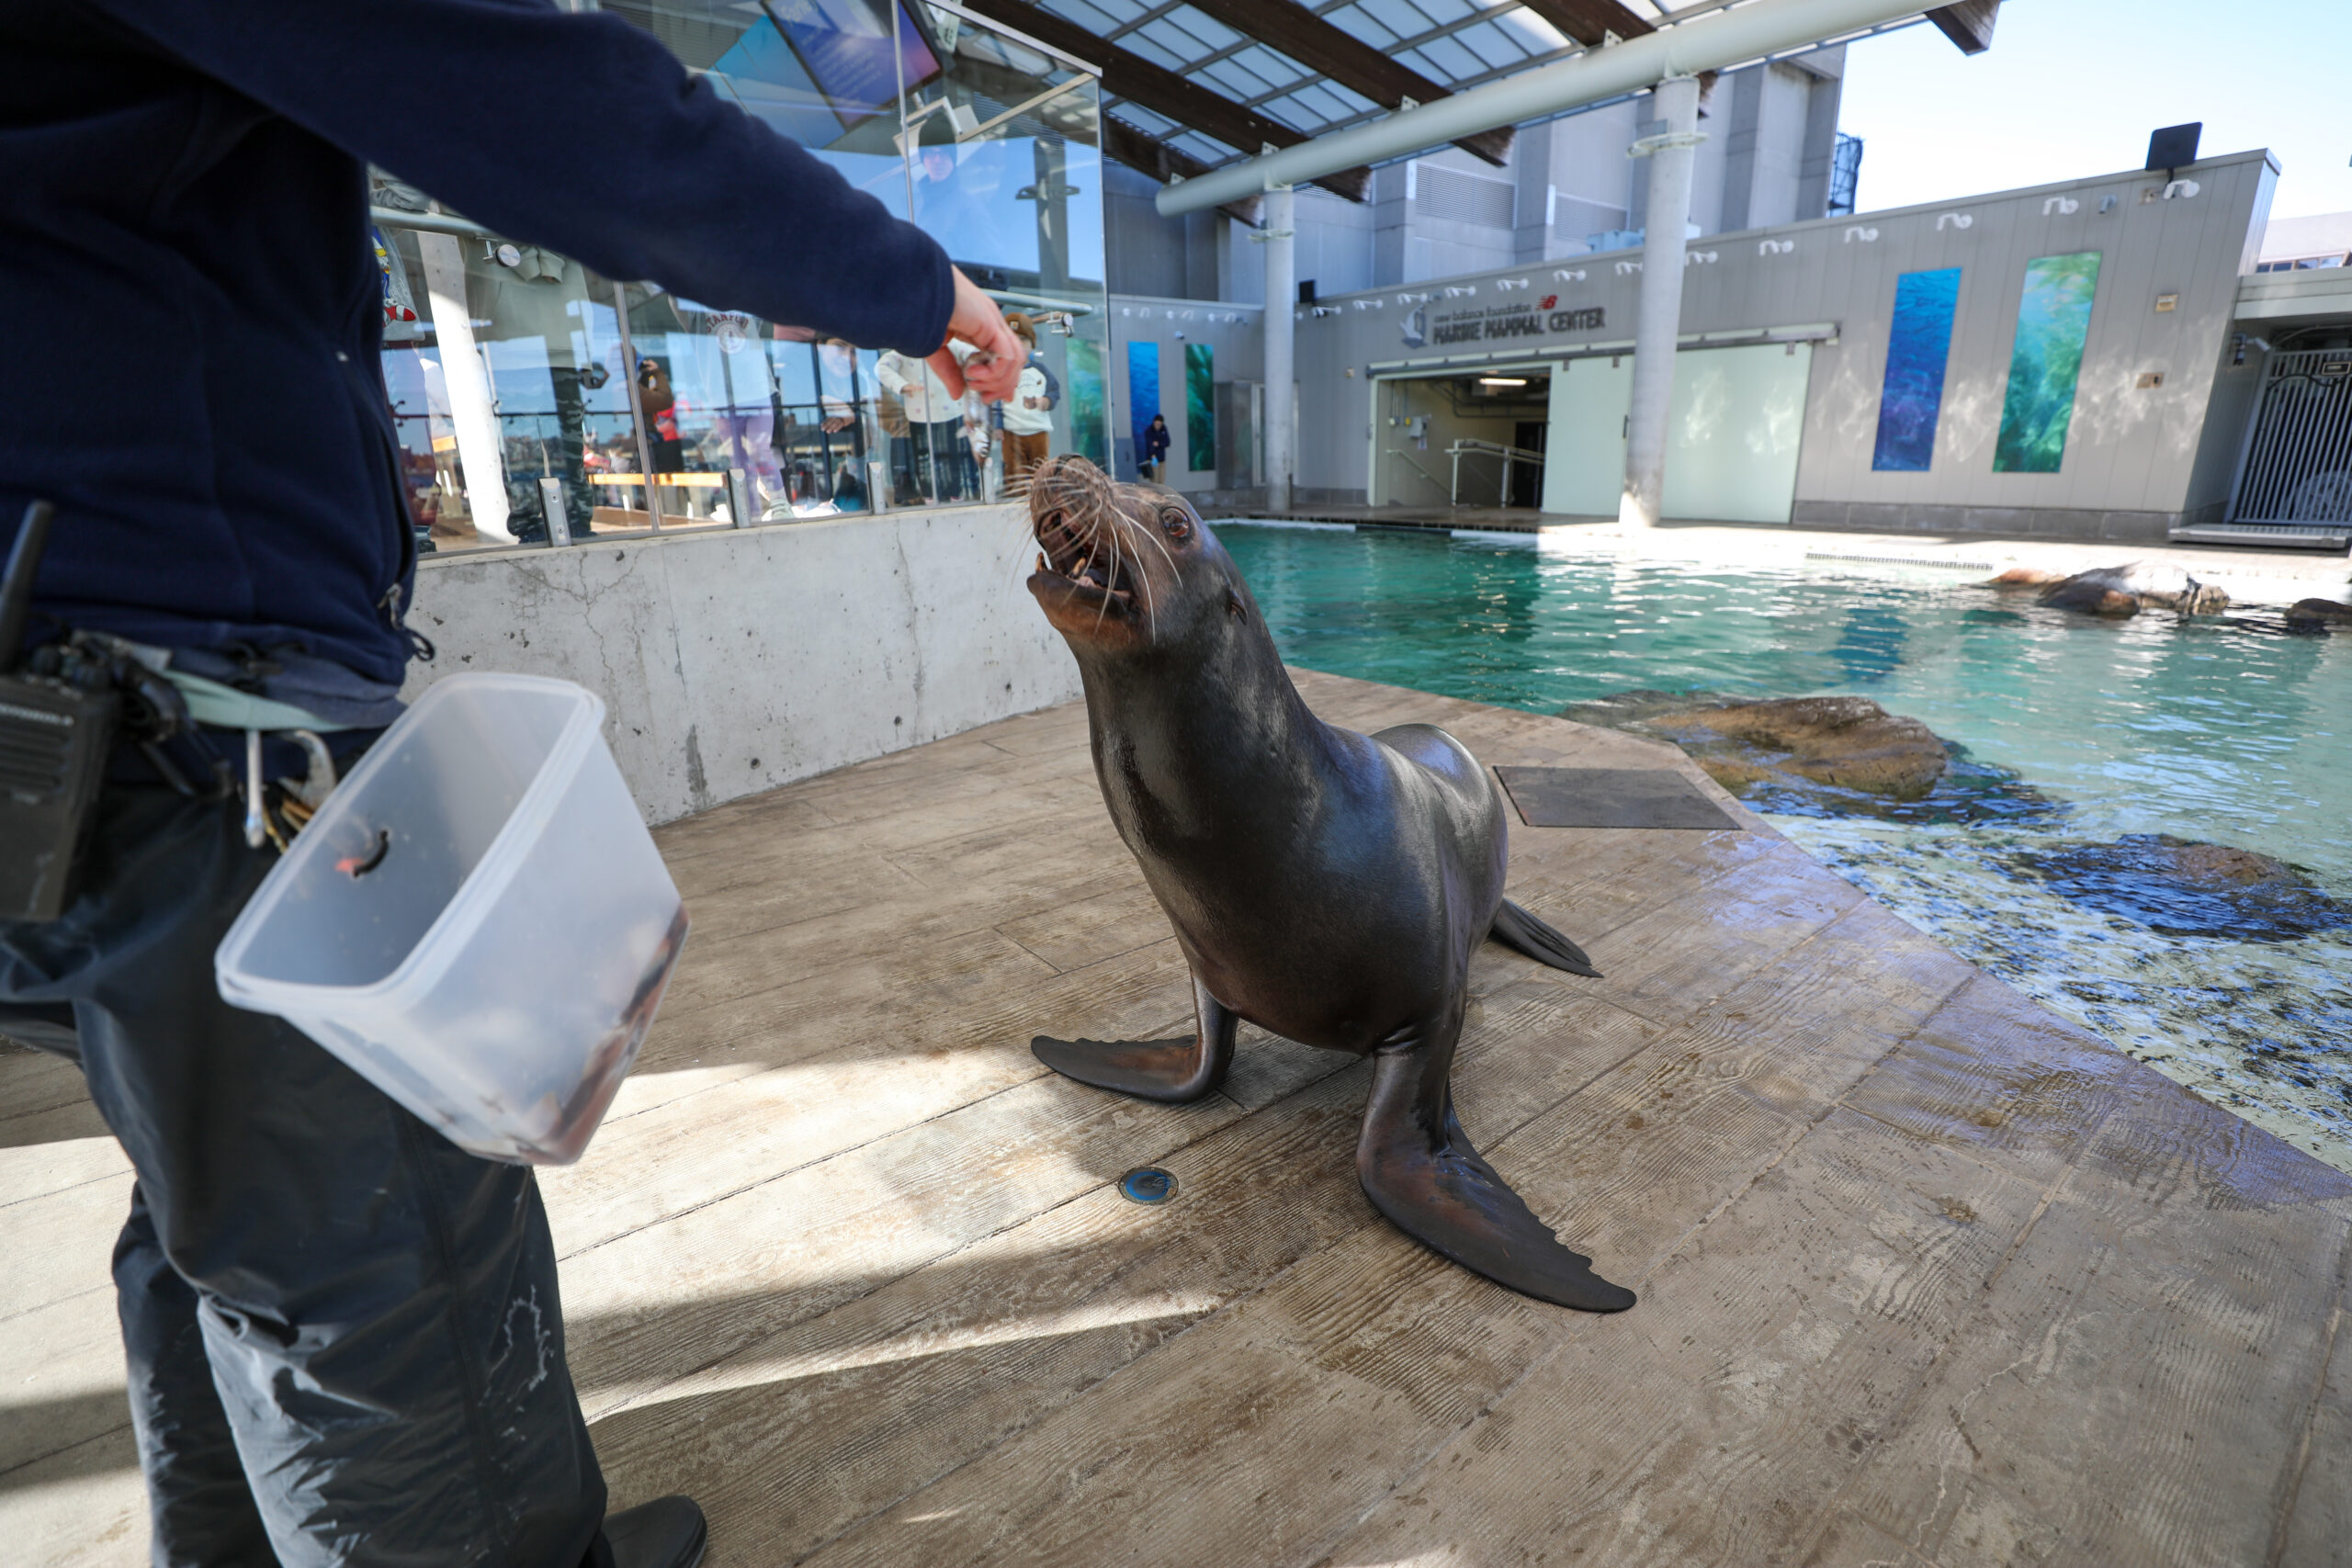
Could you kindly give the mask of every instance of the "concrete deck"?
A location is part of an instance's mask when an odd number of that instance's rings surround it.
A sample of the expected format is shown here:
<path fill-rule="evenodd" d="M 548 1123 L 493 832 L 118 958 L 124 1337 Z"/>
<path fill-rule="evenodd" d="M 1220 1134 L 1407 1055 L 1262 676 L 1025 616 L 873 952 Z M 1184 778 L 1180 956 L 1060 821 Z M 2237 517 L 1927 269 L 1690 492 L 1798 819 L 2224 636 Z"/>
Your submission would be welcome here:
<path fill-rule="evenodd" d="M 1184 1109 L 1126 1102 L 1046 1075 L 1025 1048 L 1031 1033 L 1165 1034 L 1189 1015 L 1182 961 L 1099 802 L 1077 707 L 1014 718 L 721 807 L 661 832 L 696 921 L 684 967 L 636 1075 L 582 1165 L 547 1173 L 578 1377 L 618 1505 L 685 1489 L 711 1511 L 715 1564 L 1294 1564 L 2154 1565 L 2341 1563 L 2352 1539 L 2352 1333 L 2344 1333 L 2352 1180 L 2215 1109 L 1950 956 L 1734 805 L 1743 832 L 1515 830 L 1512 891 L 1590 948 L 1607 979 L 1581 981 L 1486 947 L 1455 1084 L 1464 1124 L 1539 1213 L 1644 1300 L 1603 1319 L 1530 1303 L 1433 1258 L 1375 1216 L 1351 1175 L 1363 1066 L 1248 1032 L 1227 1089 Z M 0 1554 L 12 1563 L 130 1564 L 144 1549 L 105 1267 L 130 1179 L 66 1067 L 0 1055 Z M 1689 766 L 1657 745 L 1539 716 L 1310 675 L 1308 699 L 1338 723 L 1444 722 L 1487 762 Z M 1166 1209 L 1129 1205 L 1109 1184 L 1148 1162 L 1182 1179 Z"/>

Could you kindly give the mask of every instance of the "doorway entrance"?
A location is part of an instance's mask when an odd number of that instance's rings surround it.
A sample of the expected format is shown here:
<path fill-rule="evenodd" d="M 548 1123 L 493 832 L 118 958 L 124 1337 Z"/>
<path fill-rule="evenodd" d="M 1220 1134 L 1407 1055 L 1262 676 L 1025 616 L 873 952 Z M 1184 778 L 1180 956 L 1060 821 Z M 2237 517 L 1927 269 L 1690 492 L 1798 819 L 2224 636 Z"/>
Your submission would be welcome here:
<path fill-rule="evenodd" d="M 1372 503 L 1429 507 L 1535 508 L 1541 503 L 1549 434 L 1549 400 L 1554 365 L 1536 363 L 1381 378 L 1374 384 L 1374 450 L 1368 497 Z"/>

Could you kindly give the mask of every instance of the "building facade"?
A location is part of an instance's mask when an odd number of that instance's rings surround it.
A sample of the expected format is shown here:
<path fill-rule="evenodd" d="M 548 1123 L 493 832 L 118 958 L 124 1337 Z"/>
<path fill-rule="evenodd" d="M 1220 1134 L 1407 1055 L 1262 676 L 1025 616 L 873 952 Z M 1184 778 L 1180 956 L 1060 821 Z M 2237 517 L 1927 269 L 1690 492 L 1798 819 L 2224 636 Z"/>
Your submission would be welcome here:
<path fill-rule="evenodd" d="M 1913 208 L 1710 231 L 1690 244 L 1665 497 L 1668 517 L 1879 531 L 2031 535 L 2152 543 L 2178 538 L 2329 545 L 2352 523 L 2352 276 L 2341 266 L 2258 274 L 2278 167 L 2259 150 L 2161 173 L 2130 171 Z M 1449 276 L 1329 292 L 1294 306 L 1299 413 L 1295 505 L 1523 505 L 1564 517 L 1614 517 L 1623 479 L 1634 309 L 1643 281 L 1639 249 L 1537 254 L 1532 243 L 1510 260 Z M 1147 343 L 1168 343 L 1184 301 L 1113 297 L 1114 362 Z M 1234 486 L 1231 468 L 1169 475 L 1176 487 L 1209 492 Z M 1784 165 L 1776 175 L 1785 194 L 1804 175 Z M 1702 210 L 1720 224 L 1724 186 Z"/>

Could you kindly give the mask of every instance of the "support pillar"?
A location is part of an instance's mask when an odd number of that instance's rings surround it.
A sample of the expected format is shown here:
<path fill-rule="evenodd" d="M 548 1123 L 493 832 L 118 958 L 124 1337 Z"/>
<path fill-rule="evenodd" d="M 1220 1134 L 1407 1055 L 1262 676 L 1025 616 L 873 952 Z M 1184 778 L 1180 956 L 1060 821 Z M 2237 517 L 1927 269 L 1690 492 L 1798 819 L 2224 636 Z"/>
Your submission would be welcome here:
<path fill-rule="evenodd" d="M 1256 237 L 1265 245 L 1264 386 L 1264 418 L 1269 512 L 1278 515 L 1288 512 L 1292 500 L 1295 315 L 1296 309 L 1293 188 L 1286 186 L 1268 190 L 1264 197 L 1264 228 Z"/>
<path fill-rule="evenodd" d="M 428 309 L 448 402 L 468 510 L 477 534 L 486 542 L 511 544 L 516 539 L 510 528 L 503 437 L 485 365 L 473 333 L 469 309 L 465 255 L 458 239 L 447 234 L 419 231 L 417 239 L 428 289 Z"/>
<path fill-rule="evenodd" d="M 1653 91 L 1664 132 L 1637 141 L 1630 152 L 1649 158 L 1643 273 L 1636 314 L 1634 355 L 1628 412 L 1625 480 L 1620 511 L 1621 526 L 1652 528 L 1659 524 L 1670 402 L 1672 396 L 1696 144 L 1703 139 L 1696 130 L 1699 85 L 1694 76 L 1673 76 L 1658 82 Z"/>

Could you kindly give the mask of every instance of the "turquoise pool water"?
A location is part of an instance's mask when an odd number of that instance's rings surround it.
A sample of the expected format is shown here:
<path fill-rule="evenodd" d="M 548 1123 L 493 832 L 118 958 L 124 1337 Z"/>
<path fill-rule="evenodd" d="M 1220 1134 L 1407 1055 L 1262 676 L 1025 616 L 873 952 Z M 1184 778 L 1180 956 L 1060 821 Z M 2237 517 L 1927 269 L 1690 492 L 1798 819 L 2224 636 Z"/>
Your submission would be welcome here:
<path fill-rule="evenodd" d="M 1951 948 L 2195 1089 L 2352 1170 L 2352 927 L 2280 942 L 2173 935 L 2083 904 L 2018 868 L 2060 846 L 2157 833 L 2258 851 L 2308 869 L 2325 894 L 2352 900 L 2352 635 L 2289 635 L 2277 613 L 2254 609 L 2192 622 L 2158 613 L 2112 624 L 1970 587 L 1967 574 L 1922 569 L 1734 570 L 1514 538 L 1221 524 L 1216 532 L 1245 573 L 1285 658 L 1313 669 L 1542 712 L 1639 687 L 1764 697 L 1851 693 L 1922 720 L 1977 762 L 2016 775 L 2045 808 L 1918 823 L 1776 814 L 1777 827 Z"/>

